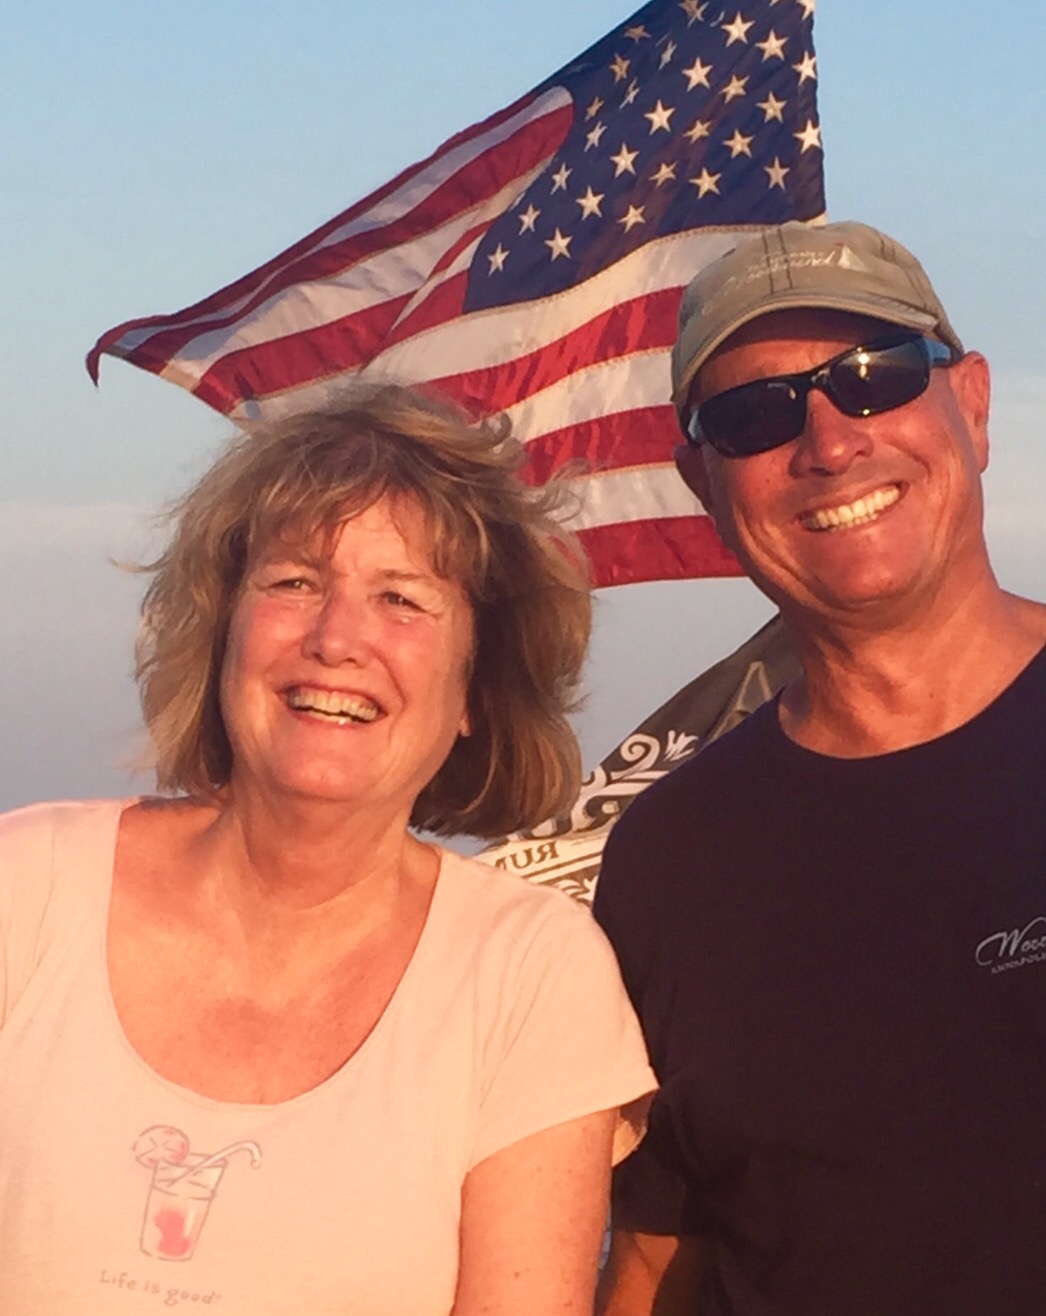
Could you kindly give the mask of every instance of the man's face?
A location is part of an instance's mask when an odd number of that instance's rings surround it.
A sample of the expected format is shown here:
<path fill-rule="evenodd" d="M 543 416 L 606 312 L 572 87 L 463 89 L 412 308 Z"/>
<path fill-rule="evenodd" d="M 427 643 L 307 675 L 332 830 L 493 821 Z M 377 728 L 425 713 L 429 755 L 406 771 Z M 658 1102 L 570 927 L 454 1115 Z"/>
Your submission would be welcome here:
<path fill-rule="evenodd" d="M 985 570 L 980 475 L 987 463 L 988 373 L 983 358 L 972 352 L 951 367 L 932 369 L 926 393 L 900 408 L 866 418 L 846 418 L 819 389 L 809 391 L 805 426 L 798 438 L 768 452 L 740 458 L 723 457 L 706 445 L 677 453 L 679 470 L 714 518 L 721 535 L 759 587 L 787 611 L 826 617 L 879 616 L 883 605 L 893 609 L 922 605 L 946 583 L 963 589 L 969 572 Z M 845 350 L 891 332 L 881 321 L 836 312 L 799 310 L 772 312 L 734 333 L 701 369 L 695 383 L 697 401 L 759 378 L 809 370 Z"/>

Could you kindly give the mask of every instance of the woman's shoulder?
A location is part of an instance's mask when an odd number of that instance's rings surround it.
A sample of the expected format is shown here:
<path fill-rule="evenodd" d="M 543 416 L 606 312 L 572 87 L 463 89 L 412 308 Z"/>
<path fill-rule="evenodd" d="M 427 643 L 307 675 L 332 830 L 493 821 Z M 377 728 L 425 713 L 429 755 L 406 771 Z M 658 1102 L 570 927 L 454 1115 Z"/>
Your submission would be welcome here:
<path fill-rule="evenodd" d="M 0 853 L 12 858 L 19 850 L 27 857 L 42 853 L 50 853 L 61 838 L 115 827 L 120 815 L 130 802 L 122 799 L 75 800 L 34 803 L 0 814 Z"/>
<path fill-rule="evenodd" d="M 525 921 L 562 923 L 591 922 L 586 908 L 553 886 L 537 884 L 477 858 L 468 858 L 447 849 L 441 849 L 440 881 L 450 885 L 463 900 L 495 917 L 510 917 Z"/>
<path fill-rule="evenodd" d="M 470 938 L 480 960 L 520 964 L 557 958 L 569 946 L 580 962 L 593 956 L 600 958 L 609 948 L 589 909 L 554 887 L 532 883 L 517 875 L 475 859 L 443 851 L 440 872 L 444 915 L 449 915 L 445 926 L 452 927 L 457 945 Z"/>

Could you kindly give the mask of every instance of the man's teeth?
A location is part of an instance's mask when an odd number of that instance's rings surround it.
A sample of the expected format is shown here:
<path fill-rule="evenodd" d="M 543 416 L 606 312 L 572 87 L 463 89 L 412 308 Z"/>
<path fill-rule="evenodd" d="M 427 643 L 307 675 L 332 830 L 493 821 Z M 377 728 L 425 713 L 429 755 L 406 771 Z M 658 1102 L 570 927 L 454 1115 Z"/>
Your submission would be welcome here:
<path fill-rule="evenodd" d="M 374 721 L 380 714 L 381 710 L 374 702 L 361 696 L 315 689 L 294 688 L 287 693 L 287 701 L 291 708 L 312 713 L 316 713 L 339 720 L 368 723 Z"/>
<path fill-rule="evenodd" d="M 887 486 L 849 504 L 817 510 L 803 515 L 800 522 L 806 529 L 831 530 L 856 527 L 874 520 L 888 507 L 895 503 L 900 497 L 900 489 L 896 486 Z"/>

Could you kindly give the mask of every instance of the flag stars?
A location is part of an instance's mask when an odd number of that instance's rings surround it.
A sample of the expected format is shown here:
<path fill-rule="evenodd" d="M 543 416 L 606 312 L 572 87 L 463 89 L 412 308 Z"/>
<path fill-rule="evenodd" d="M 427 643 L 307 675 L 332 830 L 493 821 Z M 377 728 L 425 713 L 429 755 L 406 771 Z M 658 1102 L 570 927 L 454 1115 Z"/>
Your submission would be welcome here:
<path fill-rule="evenodd" d="M 632 104 L 638 95 L 640 89 L 638 81 L 634 78 L 627 88 L 621 103 L 621 108 L 625 108 Z"/>
<path fill-rule="evenodd" d="M 627 212 L 624 217 L 620 218 L 617 222 L 624 226 L 625 233 L 630 232 L 632 228 L 645 222 L 643 207 L 637 207 L 633 205 L 629 205 Z"/>
<path fill-rule="evenodd" d="M 536 221 L 541 212 L 531 202 L 526 211 L 521 212 L 518 217 L 520 221 L 520 234 L 528 231 L 535 232 L 535 227 Z"/>
<path fill-rule="evenodd" d="M 775 156 L 773 163 L 763 167 L 768 176 L 768 188 L 778 187 L 785 190 L 785 177 L 790 171 L 789 167 L 783 166 L 779 158 Z"/>
<path fill-rule="evenodd" d="M 549 247 L 551 260 L 554 261 L 560 257 L 570 258 L 569 247 L 572 240 L 571 236 L 562 234 L 559 228 L 557 227 L 552 238 L 544 240 L 545 245 Z"/>
<path fill-rule="evenodd" d="M 692 25 L 696 21 L 702 21 L 704 17 L 704 13 L 708 6 L 708 0 L 701 2 L 698 0 L 680 0 L 679 6 L 687 16 L 688 26 Z"/>
<path fill-rule="evenodd" d="M 807 80 L 816 80 L 816 58 L 810 52 L 806 52 L 801 62 L 792 66 L 794 71 L 798 73 L 800 86 Z"/>
<path fill-rule="evenodd" d="M 496 272 L 501 272 L 504 268 L 506 258 L 509 253 L 499 243 L 495 250 L 487 256 L 490 266 L 488 275 L 492 275 Z"/>
<path fill-rule="evenodd" d="M 683 75 L 687 78 L 688 85 L 687 90 L 691 91 L 698 85 L 710 88 L 709 75 L 713 70 L 713 66 L 709 64 L 703 64 L 698 56 L 691 67 L 682 70 Z"/>
<path fill-rule="evenodd" d="M 584 194 L 574 199 L 582 211 L 582 219 L 586 219 L 592 215 L 602 217 L 601 204 L 605 194 L 595 194 L 590 184 L 588 185 Z"/>
<path fill-rule="evenodd" d="M 601 139 L 606 130 L 606 126 L 602 121 L 598 121 L 589 132 L 586 137 L 585 151 L 598 147 Z"/>
<path fill-rule="evenodd" d="M 661 187 L 664 183 L 676 180 L 676 166 L 674 163 L 662 162 L 654 173 L 650 175 L 650 180 L 654 182 L 656 186 Z"/>
<path fill-rule="evenodd" d="M 604 101 L 596 96 L 586 109 L 585 115 L 586 121 L 590 121 L 597 116 L 599 112 L 604 106 Z"/>
<path fill-rule="evenodd" d="M 649 39 L 650 35 L 644 25 L 636 25 L 625 29 L 624 35 L 637 43 L 644 39 Z"/>
<path fill-rule="evenodd" d="M 615 166 L 615 178 L 626 172 L 635 175 L 634 161 L 638 155 L 638 150 L 630 150 L 623 142 L 617 155 L 613 155 L 609 157 Z"/>
<path fill-rule="evenodd" d="M 552 180 L 552 193 L 566 189 L 567 181 L 572 171 L 564 162 L 558 171 L 551 176 Z"/>
<path fill-rule="evenodd" d="M 710 121 L 698 119 L 684 135 L 691 143 L 696 143 L 699 139 L 707 138 L 710 134 Z"/>
<path fill-rule="evenodd" d="M 763 52 L 763 62 L 773 58 L 784 60 L 784 48 L 787 42 L 787 38 L 777 36 L 772 29 L 765 41 L 755 43 L 756 47 Z"/>
<path fill-rule="evenodd" d="M 804 11 L 803 15 L 804 19 L 810 18 L 814 13 L 816 6 L 816 0 L 799 0 L 800 5 Z"/>
<path fill-rule="evenodd" d="M 732 136 L 724 141 L 724 145 L 730 150 L 732 160 L 740 155 L 752 156 L 751 145 L 754 135 L 744 136 L 738 128 Z"/>
<path fill-rule="evenodd" d="M 800 143 L 801 153 L 805 153 L 809 149 L 821 147 L 820 132 L 820 127 L 808 119 L 805 128 L 793 135 Z"/>
<path fill-rule="evenodd" d="M 659 68 L 664 69 L 672 60 L 677 52 L 678 47 L 674 41 L 669 40 L 662 50 L 659 61 Z"/>
<path fill-rule="evenodd" d="M 766 100 L 757 103 L 758 107 L 764 112 L 764 122 L 768 122 L 773 119 L 783 123 L 783 110 L 786 104 L 785 100 L 776 98 L 772 92 L 769 92 Z"/>
<path fill-rule="evenodd" d="M 727 104 L 733 99 L 745 95 L 748 77 L 739 77 L 735 74 L 723 89 L 721 94 Z"/>
<path fill-rule="evenodd" d="M 702 198 L 709 193 L 719 194 L 718 183 L 721 173 L 711 174 L 706 168 L 702 168 L 700 175 L 689 180 L 698 190 L 698 197 Z"/>
<path fill-rule="evenodd" d="M 614 75 L 615 82 L 623 81 L 627 77 L 630 61 L 620 55 L 616 55 L 609 67 L 610 72 Z"/>
<path fill-rule="evenodd" d="M 671 132 L 669 120 L 675 111 L 674 107 L 665 107 L 659 98 L 656 105 L 650 112 L 646 112 L 643 116 L 650 122 L 650 135 L 660 130 Z"/>
<path fill-rule="evenodd" d="M 753 25 L 753 21 L 746 21 L 739 11 L 731 23 L 720 24 L 721 29 L 727 33 L 727 47 L 737 42 L 748 44 L 747 31 Z"/>

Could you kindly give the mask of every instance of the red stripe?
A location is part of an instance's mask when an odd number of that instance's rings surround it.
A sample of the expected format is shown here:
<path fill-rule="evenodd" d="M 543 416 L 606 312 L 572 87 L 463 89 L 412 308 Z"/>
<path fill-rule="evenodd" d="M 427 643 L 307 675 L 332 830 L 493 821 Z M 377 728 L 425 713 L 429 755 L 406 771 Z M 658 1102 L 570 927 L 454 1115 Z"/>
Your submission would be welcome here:
<path fill-rule="evenodd" d="M 307 383 L 344 374 L 351 364 L 370 359 L 410 298 L 406 295 L 397 299 L 304 332 L 270 340 L 257 346 L 227 353 L 204 375 L 192 392 L 202 400 L 223 413 L 231 411 L 246 397 L 261 399 Z"/>
<path fill-rule="evenodd" d="M 527 481 L 537 484 L 544 483 L 551 475 L 572 463 L 580 464 L 579 474 L 601 472 L 662 462 L 670 457 L 681 436 L 673 408 L 666 404 L 603 415 L 547 434 L 526 444 L 528 459 L 522 475 Z"/>
<path fill-rule="evenodd" d="M 736 559 L 722 544 L 708 516 L 687 517 L 626 522 L 583 531 L 579 536 L 592 564 L 592 582 L 596 588 L 655 580 L 723 576 L 740 576 L 745 574 Z"/>
<path fill-rule="evenodd" d="M 489 200 L 514 179 L 528 172 L 556 151 L 572 125 L 573 110 L 566 106 L 529 123 L 452 174 L 414 208 L 385 225 L 314 251 L 316 237 L 332 230 L 351 215 L 351 211 L 262 267 L 268 277 L 258 280 L 259 271 L 186 310 L 176 314 L 126 322 L 102 336 L 88 356 L 88 368 L 96 379 L 99 354 L 106 352 L 147 368 L 160 356 L 171 359 L 198 334 L 231 327 L 261 305 L 296 284 L 340 275 L 363 258 L 411 244 L 465 210 Z M 128 350 L 119 343 L 124 334 L 156 325 L 158 330 L 136 348 Z M 218 314 L 232 303 L 236 308 L 225 315 Z M 250 296 L 244 305 L 237 302 L 249 290 Z M 378 197 L 368 198 L 368 210 Z"/>
<path fill-rule="evenodd" d="M 623 357 L 636 352 L 668 348 L 675 342 L 681 288 L 663 290 L 617 304 L 563 336 L 510 361 L 433 380 L 433 384 L 476 413 L 492 414 L 523 400 L 590 365 Z"/>

